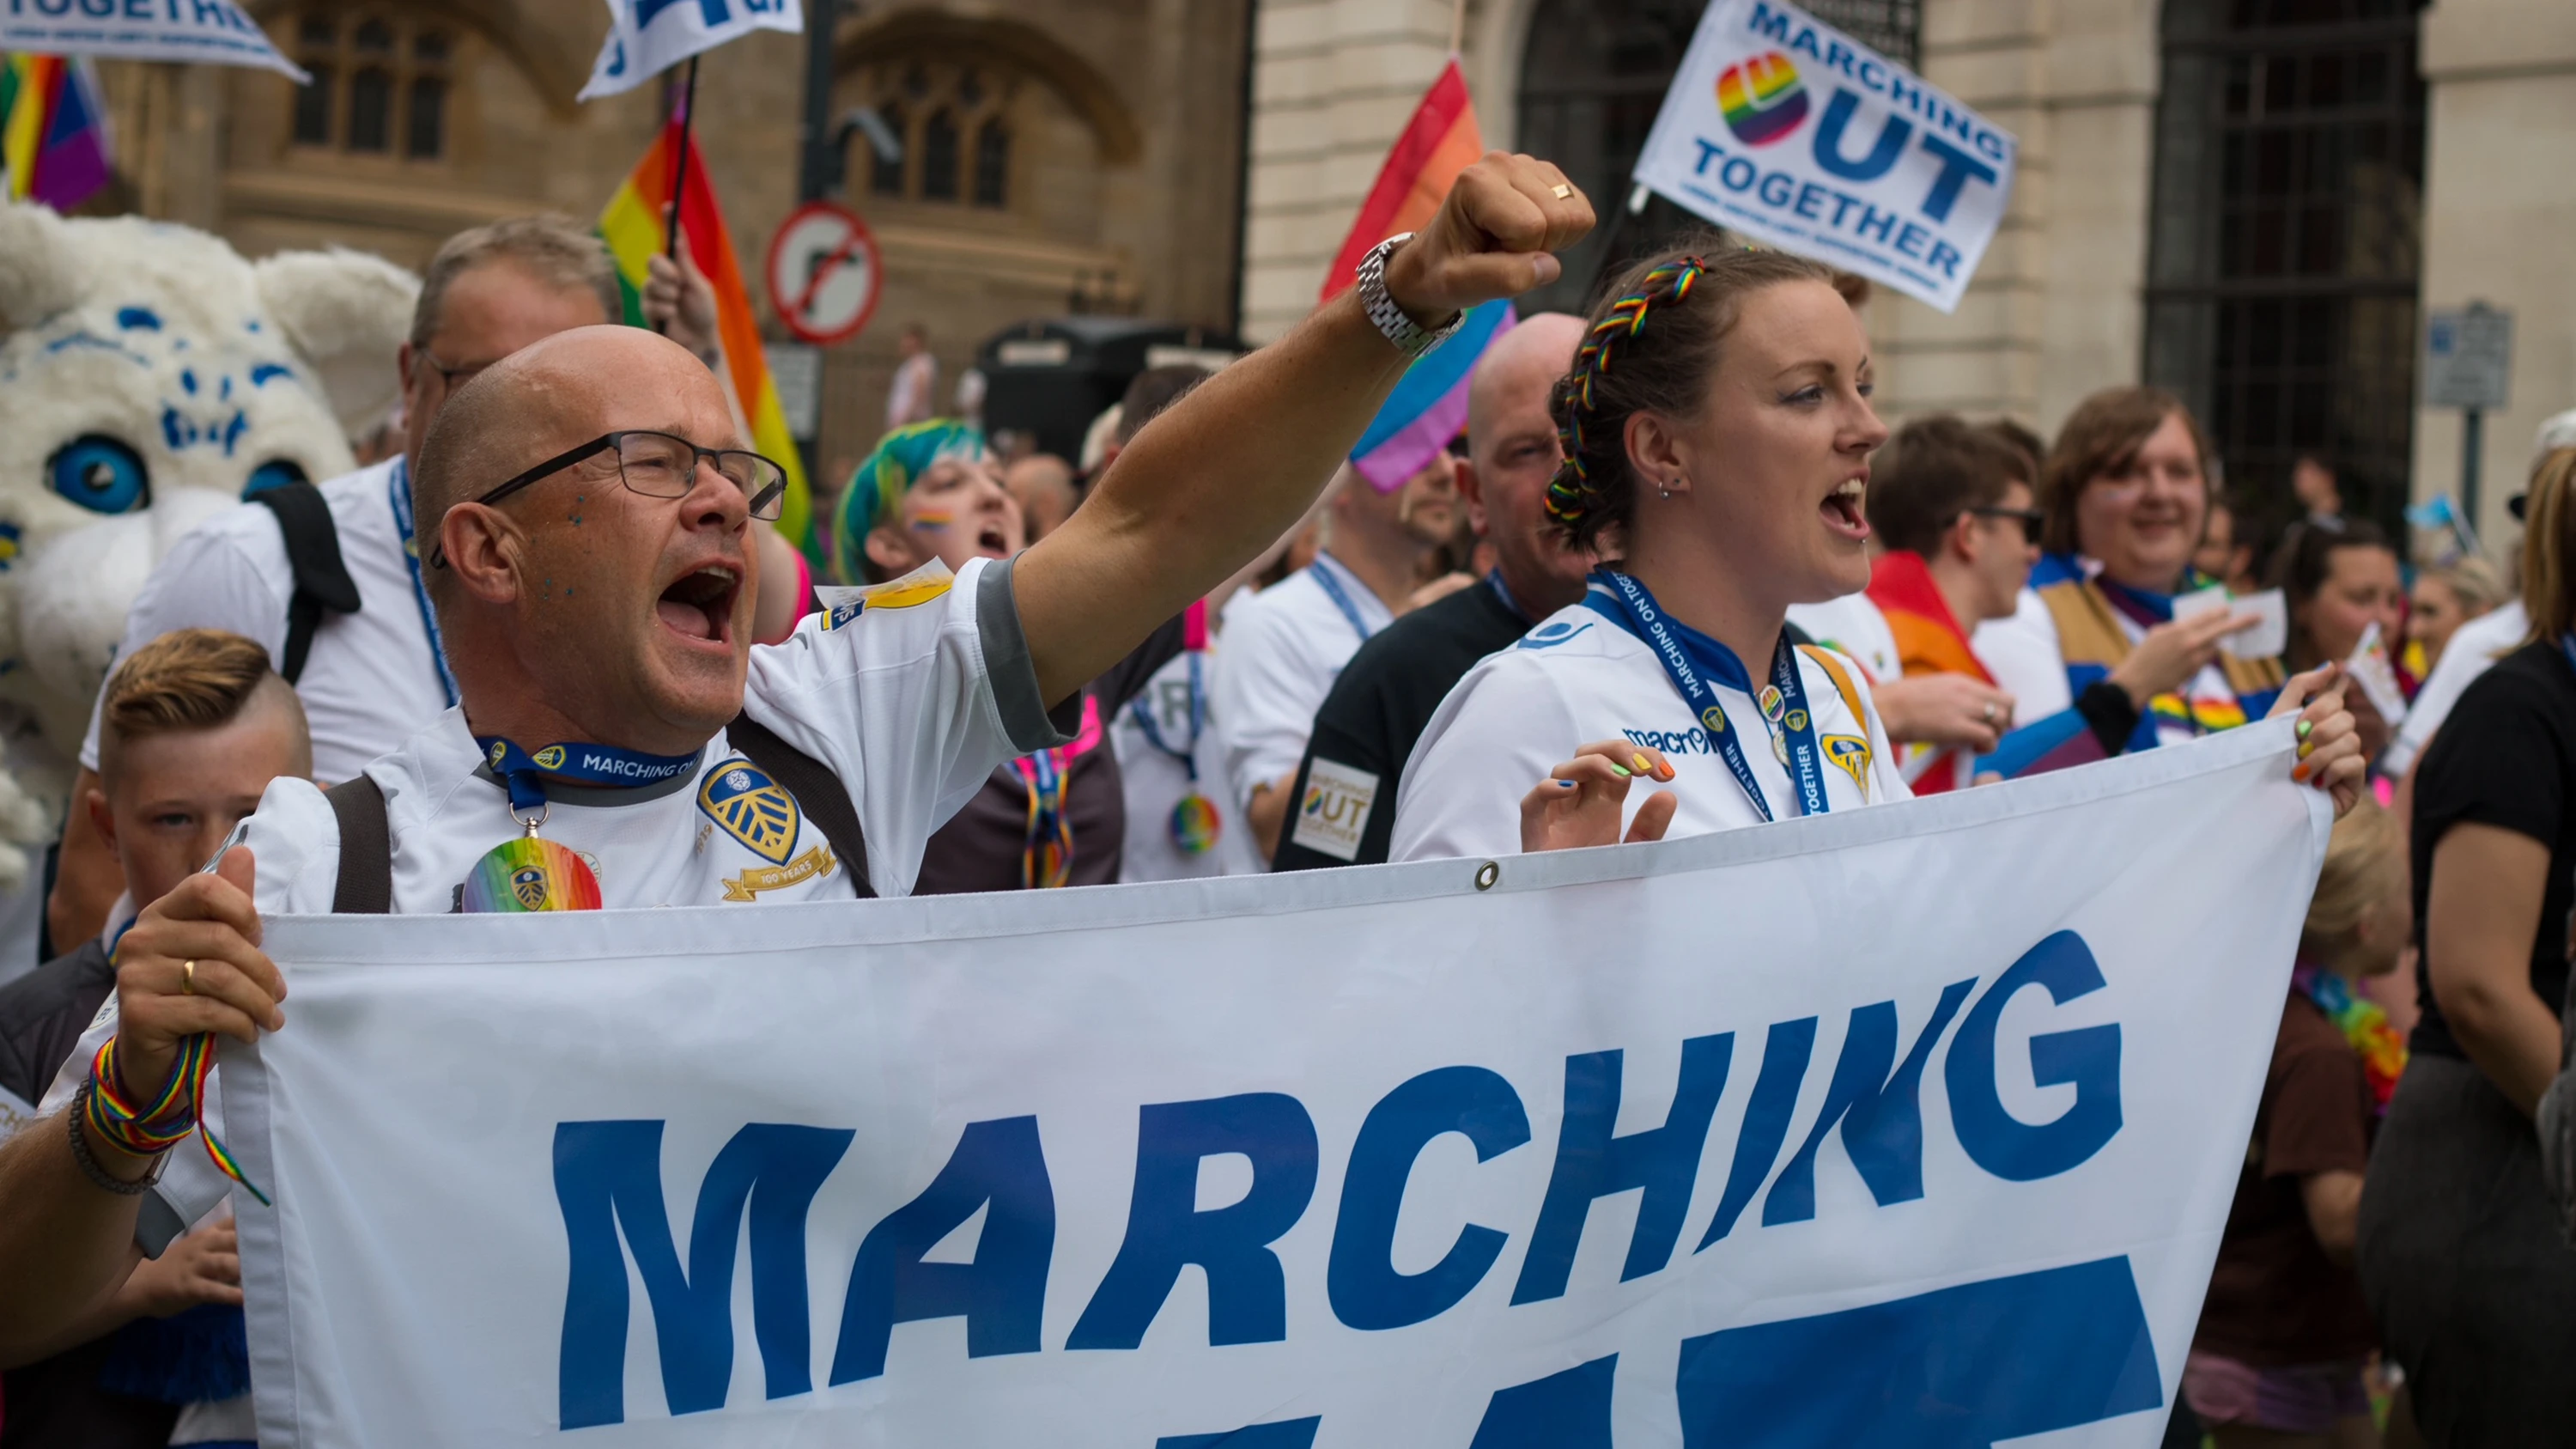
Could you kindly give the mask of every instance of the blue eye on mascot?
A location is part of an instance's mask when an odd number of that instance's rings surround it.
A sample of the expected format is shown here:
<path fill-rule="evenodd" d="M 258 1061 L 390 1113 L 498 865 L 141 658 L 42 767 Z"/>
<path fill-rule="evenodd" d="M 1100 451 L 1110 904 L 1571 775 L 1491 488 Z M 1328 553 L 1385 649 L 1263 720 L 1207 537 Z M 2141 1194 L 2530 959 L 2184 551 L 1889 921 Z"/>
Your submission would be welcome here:
<path fill-rule="evenodd" d="M 85 728 L 131 607 L 152 567 L 187 529 L 262 488 L 297 479 L 320 482 L 356 467 L 349 441 L 385 423 L 400 398 L 394 358 L 408 328 L 419 282 L 391 262 L 346 250 L 282 252 L 253 263 L 207 232 L 138 218 L 66 219 L 37 204 L 0 204 L 0 910 L 0 982 L 32 966 L 43 885 L 31 866 L 59 834 Z"/>

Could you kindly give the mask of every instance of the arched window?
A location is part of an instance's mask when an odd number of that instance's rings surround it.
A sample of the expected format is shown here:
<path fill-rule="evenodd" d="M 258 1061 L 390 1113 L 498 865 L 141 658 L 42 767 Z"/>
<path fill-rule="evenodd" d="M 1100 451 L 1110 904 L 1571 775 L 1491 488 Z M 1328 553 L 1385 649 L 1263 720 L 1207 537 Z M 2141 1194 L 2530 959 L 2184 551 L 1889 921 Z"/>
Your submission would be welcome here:
<path fill-rule="evenodd" d="M 2203 421 L 2228 467 L 2229 484 L 2267 531 L 2295 515 L 2288 474 L 2303 451 L 2332 456 L 2353 509 L 2393 525 L 2409 491 L 2425 129 L 2425 89 L 2417 61 L 2418 0 L 2166 0 L 2144 359 L 2147 379 L 2176 390 Z"/>
<path fill-rule="evenodd" d="M 920 195 L 926 201 L 955 201 L 959 194 L 959 136 L 955 120 L 949 109 L 942 107 L 932 112 L 922 127 Z"/>
<path fill-rule="evenodd" d="M 398 140 L 403 158 L 435 161 L 444 155 L 454 38 L 433 18 L 398 11 L 349 15 L 335 8 L 316 7 L 295 19 L 296 56 L 313 80 L 294 94 L 291 134 L 295 144 L 367 155 L 392 155 Z"/>
<path fill-rule="evenodd" d="M 976 206 L 999 208 L 1006 206 L 1010 145 L 1010 135 L 1006 122 L 998 116 L 986 120 L 977 133 L 973 201 Z"/>
<path fill-rule="evenodd" d="M 1011 204 L 1012 105 L 1021 79 L 1008 69 L 924 59 L 882 64 L 858 76 L 862 103 L 872 104 L 901 144 L 903 155 L 891 165 L 878 156 L 868 159 L 868 188 L 880 197 L 1004 210 Z"/>

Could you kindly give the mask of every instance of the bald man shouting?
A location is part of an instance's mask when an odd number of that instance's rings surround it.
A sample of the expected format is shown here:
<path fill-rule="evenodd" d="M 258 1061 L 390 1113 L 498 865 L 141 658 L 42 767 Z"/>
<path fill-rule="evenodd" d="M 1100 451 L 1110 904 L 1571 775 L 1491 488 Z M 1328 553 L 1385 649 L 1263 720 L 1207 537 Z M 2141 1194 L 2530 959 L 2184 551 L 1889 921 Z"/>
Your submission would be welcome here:
<path fill-rule="evenodd" d="M 1468 456 L 1456 464 L 1456 481 L 1477 536 L 1492 546 L 1496 564 L 1478 588 L 1466 588 L 1407 614 L 1367 641 L 1344 667 L 1315 716 L 1304 759 L 1285 798 L 1298 806 L 1280 833 L 1272 869 L 1282 871 L 1387 861 L 1395 800 L 1404 764 L 1447 692 L 1484 656 L 1510 645 L 1541 619 L 1582 597 L 1591 556 L 1562 546 L 1545 513 L 1545 493 L 1562 455 L 1548 400 L 1555 381 L 1567 371 L 1585 330 L 1582 318 L 1545 312 L 1519 322 L 1481 357 L 1469 383 Z"/>
<path fill-rule="evenodd" d="M 1557 251 L 1590 229 L 1592 209 L 1552 165 L 1496 152 L 1465 172 L 1428 228 L 1373 251 L 1354 286 L 1282 338 L 1207 383 L 1136 436 L 1081 511 L 1015 561 L 979 561 L 810 618 L 780 647 L 747 644 L 759 565 L 746 529 L 778 509 L 782 470 L 749 451 L 704 364 L 641 329 L 591 327 L 555 335 L 494 365 L 450 400 L 424 445 L 416 484 L 419 538 L 461 702 L 329 798 L 305 781 L 279 781 L 220 864 L 149 906 L 119 944 L 117 1001 L 57 1085 L 71 1115 L 38 1122 L 0 1149 L 0 1349 L 40 1338 L 121 1282 L 135 1255 L 137 1189 L 163 1169 L 148 1132 L 125 1129 L 115 1104 L 155 1103 L 188 1036 L 216 1031 L 244 1041 L 284 1026 L 285 981 L 259 947 L 263 913 L 540 908 L 564 897 L 619 908 L 905 894 L 928 836 L 1001 762 L 1067 738 L 1049 712 L 1300 518 L 1403 371 L 1467 307 L 1552 281 Z M 191 1149 L 156 1187 L 161 1219 L 194 1220 L 227 1190 Z M 91 1051 L 112 1041 L 103 1076 L 93 1077 Z"/>

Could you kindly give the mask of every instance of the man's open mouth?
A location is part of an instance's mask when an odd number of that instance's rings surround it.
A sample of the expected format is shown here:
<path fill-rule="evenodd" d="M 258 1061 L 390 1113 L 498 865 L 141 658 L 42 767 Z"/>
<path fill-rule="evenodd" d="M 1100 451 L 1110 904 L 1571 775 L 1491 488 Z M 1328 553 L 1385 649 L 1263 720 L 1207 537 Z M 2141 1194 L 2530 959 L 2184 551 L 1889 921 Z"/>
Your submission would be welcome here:
<path fill-rule="evenodd" d="M 666 626 L 688 639 L 727 643 L 741 580 L 733 568 L 712 564 L 685 575 L 666 588 L 657 601 L 657 615 Z"/>

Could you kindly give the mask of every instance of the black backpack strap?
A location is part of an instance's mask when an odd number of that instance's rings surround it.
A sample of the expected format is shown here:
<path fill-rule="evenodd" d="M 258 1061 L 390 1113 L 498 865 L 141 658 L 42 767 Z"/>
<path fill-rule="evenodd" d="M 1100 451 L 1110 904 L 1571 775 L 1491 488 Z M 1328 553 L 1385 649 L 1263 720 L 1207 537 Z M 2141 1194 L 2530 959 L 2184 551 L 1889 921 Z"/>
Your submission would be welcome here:
<path fill-rule="evenodd" d="M 392 898 L 389 819 L 382 788 L 363 773 L 324 792 L 337 820 L 340 838 L 340 860 L 332 908 L 334 913 L 386 914 L 391 912 Z"/>
<path fill-rule="evenodd" d="M 299 480 L 253 493 L 249 501 L 266 507 L 278 518 L 294 583 L 288 614 L 288 634 L 279 672 L 290 684 L 297 682 L 324 611 L 353 614 L 362 608 L 358 591 L 342 560 L 335 524 L 326 501 L 313 483 Z"/>
<path fill-rule="evenodd" d="M 875 898 L 876 894 L 869 876 L 867 851 L 860 819 L 845 784 L 826 766 L 746 715 L 739 715 L 726 726 L 728 742 L 792 796 L 825 837 L 848 872 L 858 898 Z"/>

